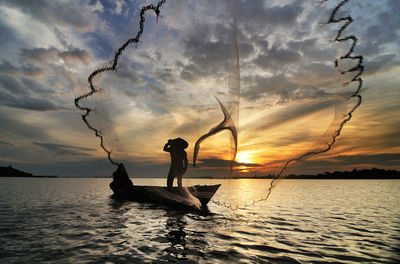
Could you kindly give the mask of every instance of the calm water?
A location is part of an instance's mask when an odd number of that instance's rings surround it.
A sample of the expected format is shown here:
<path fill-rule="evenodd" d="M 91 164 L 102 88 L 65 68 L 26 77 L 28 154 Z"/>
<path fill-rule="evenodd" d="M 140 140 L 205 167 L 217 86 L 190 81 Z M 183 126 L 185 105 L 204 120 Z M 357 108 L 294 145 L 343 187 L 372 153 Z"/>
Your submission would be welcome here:
<path fill-rule="evenodd" d="M 110 199 L 109 179 L 58 179 L 0 178 L 0 263 L 241 263 L 399 263 L 400 227 L 400 180 L 280 180 L 269 200 L 248 209 L 234 211 L 210 203 L 208 211 L 198 213 L 177 211 L 162 207 L 131 202 L 117 202 Z M 239 202 L 257 198 L 265 191 L 268 180 L 197 180 L 186 180 L 185 184 L 197 183 L 204 184 L 222 182 L 223 186 L 216 194 L 216 198 Z M 166 180 L 150 179 L 136 179 L 134 184 L 162 185 Z"/>

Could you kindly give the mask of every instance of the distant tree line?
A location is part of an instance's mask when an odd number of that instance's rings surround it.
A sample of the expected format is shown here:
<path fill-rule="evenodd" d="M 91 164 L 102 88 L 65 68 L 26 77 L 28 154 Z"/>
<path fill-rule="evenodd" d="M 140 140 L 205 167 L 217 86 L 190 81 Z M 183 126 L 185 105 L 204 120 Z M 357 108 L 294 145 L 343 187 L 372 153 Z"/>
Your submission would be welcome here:
<path fill-rule="evenodd" d="M 303 174 L 299 175 L 291 174 L 281 178 L 290 179 L 400 179 L 400 171 L 394 170 L 389 170 L 374 168 L 370 169 L 362 169 L 360 170 L 354 169 L 351 171 L 341 171 L 327 172 L 321 173 L 314 175 L 307 175 Z M 264 178 L 271 179 L 277 177 L 274 175 L 268 175 L 266 176 L 254 176 L 257 178 Z"/>

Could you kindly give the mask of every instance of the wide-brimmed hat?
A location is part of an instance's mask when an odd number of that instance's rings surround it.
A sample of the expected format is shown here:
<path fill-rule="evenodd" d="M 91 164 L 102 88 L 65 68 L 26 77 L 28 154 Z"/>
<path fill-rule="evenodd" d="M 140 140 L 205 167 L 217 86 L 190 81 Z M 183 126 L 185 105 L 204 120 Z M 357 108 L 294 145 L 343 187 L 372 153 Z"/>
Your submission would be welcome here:
<path fill-rule="evenodd" d="M 186 149 L 189 145 L 187 141 L 181 138 L 175 138 L 177 139 L 173 139 L 173 143 L 179 147 L 183 149 Z"/>

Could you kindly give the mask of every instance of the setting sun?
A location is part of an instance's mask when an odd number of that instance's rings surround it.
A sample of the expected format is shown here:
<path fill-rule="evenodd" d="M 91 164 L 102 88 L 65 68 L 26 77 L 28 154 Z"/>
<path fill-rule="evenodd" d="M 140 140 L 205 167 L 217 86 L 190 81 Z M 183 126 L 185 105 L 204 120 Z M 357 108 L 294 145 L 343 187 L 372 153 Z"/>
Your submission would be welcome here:
<path fill-rule="evenodd" d="M 240 151 L 242 152 L 238 152 L 236 156 L 236 161 L 239 163 L 248 163 L 246 164 L 254 163 L 253 158 L 253 154 L 249 151 Z"/>

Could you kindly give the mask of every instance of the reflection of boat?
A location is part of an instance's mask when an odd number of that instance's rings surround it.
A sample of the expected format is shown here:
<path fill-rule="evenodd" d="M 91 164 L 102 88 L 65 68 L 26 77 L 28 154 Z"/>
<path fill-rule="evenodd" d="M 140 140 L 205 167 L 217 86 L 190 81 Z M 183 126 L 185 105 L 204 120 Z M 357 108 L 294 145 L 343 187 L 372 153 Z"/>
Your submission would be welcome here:
<path fill-rule="evenodd" d="M 170 190 L 167 190 L 167 187 L 155 186 L 145 186 L 133 185 L 128 188 L 120 188 L 111 182 L 110 186 L 114 193 L 113 198 L 118 199 L 124 199 L 136 201 L 141 202 L 160 203 L 180 207 L 187 207 L 192 208 L 199 209 L 191 200 L 185 193 L 186 189 L 192 195 L 200 200 L 202 208 L 206 206 L 216 192 L 220 186 L 220 184 L 216 185 L 197 185 L 185 188 L 174 187 Z"/>

